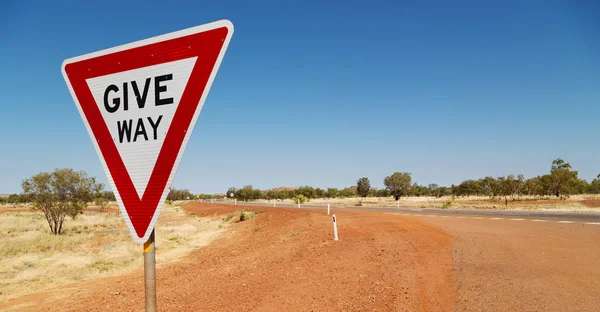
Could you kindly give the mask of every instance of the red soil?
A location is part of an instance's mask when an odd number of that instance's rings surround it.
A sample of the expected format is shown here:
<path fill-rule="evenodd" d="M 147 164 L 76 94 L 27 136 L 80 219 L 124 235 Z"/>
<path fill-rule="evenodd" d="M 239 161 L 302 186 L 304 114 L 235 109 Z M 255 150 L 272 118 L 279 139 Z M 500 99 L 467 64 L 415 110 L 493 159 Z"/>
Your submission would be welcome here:
<path fill-rule="evenodd" d="M 333 241 L 332 219 L 322 211 L 284 209 L 191 203 L 186 206 L 187 211 L 196 215 L 223 216 L 237 209 L 262 210 L 255 218 L 232 225 L 228 233 L 208 246 L 194 251 L 184 259 L 174 264 L 157 268 L 158 309 L 164 311 L 356 311 L 454 311 L 455 293 L 453 286 L 452 255 L 453 238 L 440 228 L 413 219 L 361 211 L 336 211 L 340 241 Z M 17 307 L 21 310 L 44 311 L 103 311 L 107 309 L 121 311 L 142 311 L 144 307 L 143 271 L 139 270 L 127 275 L 93 280 L 58 288 L 50 292 L 30 295 L 0 304 L 0 310 Z"/>

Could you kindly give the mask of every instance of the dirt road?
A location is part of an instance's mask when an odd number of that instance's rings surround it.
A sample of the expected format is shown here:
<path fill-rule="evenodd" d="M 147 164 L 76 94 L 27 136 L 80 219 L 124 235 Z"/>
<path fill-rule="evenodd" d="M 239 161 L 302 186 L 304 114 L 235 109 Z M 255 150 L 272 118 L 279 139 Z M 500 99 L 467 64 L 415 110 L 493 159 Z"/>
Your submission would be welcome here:
<path fill-rule="evenodd" d="M 204 248 L 196 250 L 179 263 L 157 269 L 159 309 L 165 311 L 595 311 L 600 302 L 595 294 L 600 287 L 599 250 L 600 225 L 485 217 L 405 215 L 355 210 L 337 210 L 340 241 L 333 242 L 331 220 L 323 210 L 282 209 L 191 203 L 186 209 L 196 215 L 221 216 L 241 208 L 263 212 L 253 219 L 231 225 L 228 234 Z M 0 305 L 0 309 L 70 311 L 143 311 L 143 274 L 141 270 L 128 275 L 89 281 L 56 289 L 51 292 L 23 297 Z"/>
<path fill-rule="evenodd" d="M 163 311 L 308 311 L 449 311 L 454 309 L 452 261 L 452 237 L 437 227 L 427 225 L 420 221 L 403 218 L 391 218 L 380 213 L 354 211 L 338 213 L 340 241 L 334 243 L 331 219 L 321 211 L 316 211 L 247 207 L 246 209 L 264 211 L 255 218 L 232 225 L 229 233 L 209 246 L 195 251 L 181 263 L 156 270 L 159 308 Z M 28 311 L 104 311 L 108 310 L 137 311 L 144 310 L 142 270 L 129 275 L 95 280 L 60 288 L 48 293 L 31 295 L 0 305 L 0 310 L 10 307 Z M 194 204 L 187 208 L 196 215 L 223 215 L 242 207 Z"/>

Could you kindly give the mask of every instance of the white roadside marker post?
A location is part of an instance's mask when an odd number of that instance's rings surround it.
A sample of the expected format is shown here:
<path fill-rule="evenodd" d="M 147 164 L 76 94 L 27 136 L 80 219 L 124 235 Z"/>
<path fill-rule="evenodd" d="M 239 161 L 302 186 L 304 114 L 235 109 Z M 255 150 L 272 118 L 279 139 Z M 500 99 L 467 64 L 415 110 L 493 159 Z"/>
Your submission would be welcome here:
<path fill-rule="evenodd" d="M 300 199 L 296 200 L 298 201 L 298 208 L 301 208 L 300 203 Z"/>
<path fill-rule="evenodd" d="M 237 199 L 234 199 L 234 205 L 237 205 Z"/>
<path fill-rule="evenodd" d="M 211 199 L 211 204 L 214 203 L 214 199 Z"/>
<path fill-rule="evenodd" d="M 330 203 L 328 203 L 327 210 L 327 215 L 330 215 Z"/>
<path fill-rule="evenodd" d="M 336 217 L 334 214 L 332 217 L 333 222 L 334 234 L 334 240 L 337 241 L 338 241 L 338 237 L 337 226 Z"/>
<path fill-rule="evenodd" d="M 400 204 L 398 199 L 397 203 L 397 207 L 400 208 Z"/>
<path fill-rule="evenodd" d="M 276 199 L 274 199 L 273 203 L 273 207 L 276 207 Z"/>

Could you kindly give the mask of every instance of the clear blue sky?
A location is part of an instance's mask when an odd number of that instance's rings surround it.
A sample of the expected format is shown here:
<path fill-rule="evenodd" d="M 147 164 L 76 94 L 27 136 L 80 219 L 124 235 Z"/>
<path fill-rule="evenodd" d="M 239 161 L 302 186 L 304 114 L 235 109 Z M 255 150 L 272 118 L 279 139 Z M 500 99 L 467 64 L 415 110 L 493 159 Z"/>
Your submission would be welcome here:
<path fill-rule="evenodd" d="M 522 173 L 528 177 L 549 172 L 551 161 L 559 156 L 570 162 L 583 178 L 590 180 L 600 172 L 600 5 L 593 1 L 481 1 L 459 2 L 342 1 L 297 1 L 295 6 L 278 1 L 214 1 L 217 5 L 183 3 L 176 1 L 130 3 L 126 1 L 72 1 L 60 3 L 2 1 L 0 5 L 2 40 L 0 47 L 0 134 L 0 193 L 19 192 L 21 179 L 55 168 L 69 167 L 83 170 L 106 181 L 96 153 L 59 71 L 63 59 L 225 18 L 234 22 L 235 33 L 172 186 L 199 192 L 223 192 L 229 187 L 250 184 L 260 188 L 307 185 L 322 187 L 343 187 L 353 185 L 358 177 L 368 176 L 374 186 L 381 187 L 383 178 L 396 171 L 411 172 L 418 183 L 448 185 L 470 178 Z"/>

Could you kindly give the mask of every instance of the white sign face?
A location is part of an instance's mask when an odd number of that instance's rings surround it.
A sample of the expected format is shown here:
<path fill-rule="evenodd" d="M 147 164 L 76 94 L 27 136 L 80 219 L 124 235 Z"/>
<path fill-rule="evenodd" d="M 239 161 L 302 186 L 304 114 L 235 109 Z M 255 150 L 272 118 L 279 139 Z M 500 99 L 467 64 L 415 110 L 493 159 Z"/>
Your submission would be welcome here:
<path fill-rule="evenodd" d="M 176 110 L 186 86 L 197 57 L 186 59 L 109 75 L 89 79 L 86 81 L 90 89 L 129 174 L 137 192 L 138 198 L 142 198 Z"/>
<path fill-rule="evenodd" d="M 182 156 L 232 36 L 233 26 L 230 21 L 223 20 L 65 60 L 62 69 L 65 80 L 98 154 L 123 215 L 133 237 L 140 244 L 145 242 L 151 234 L 168 193 Z"/>

